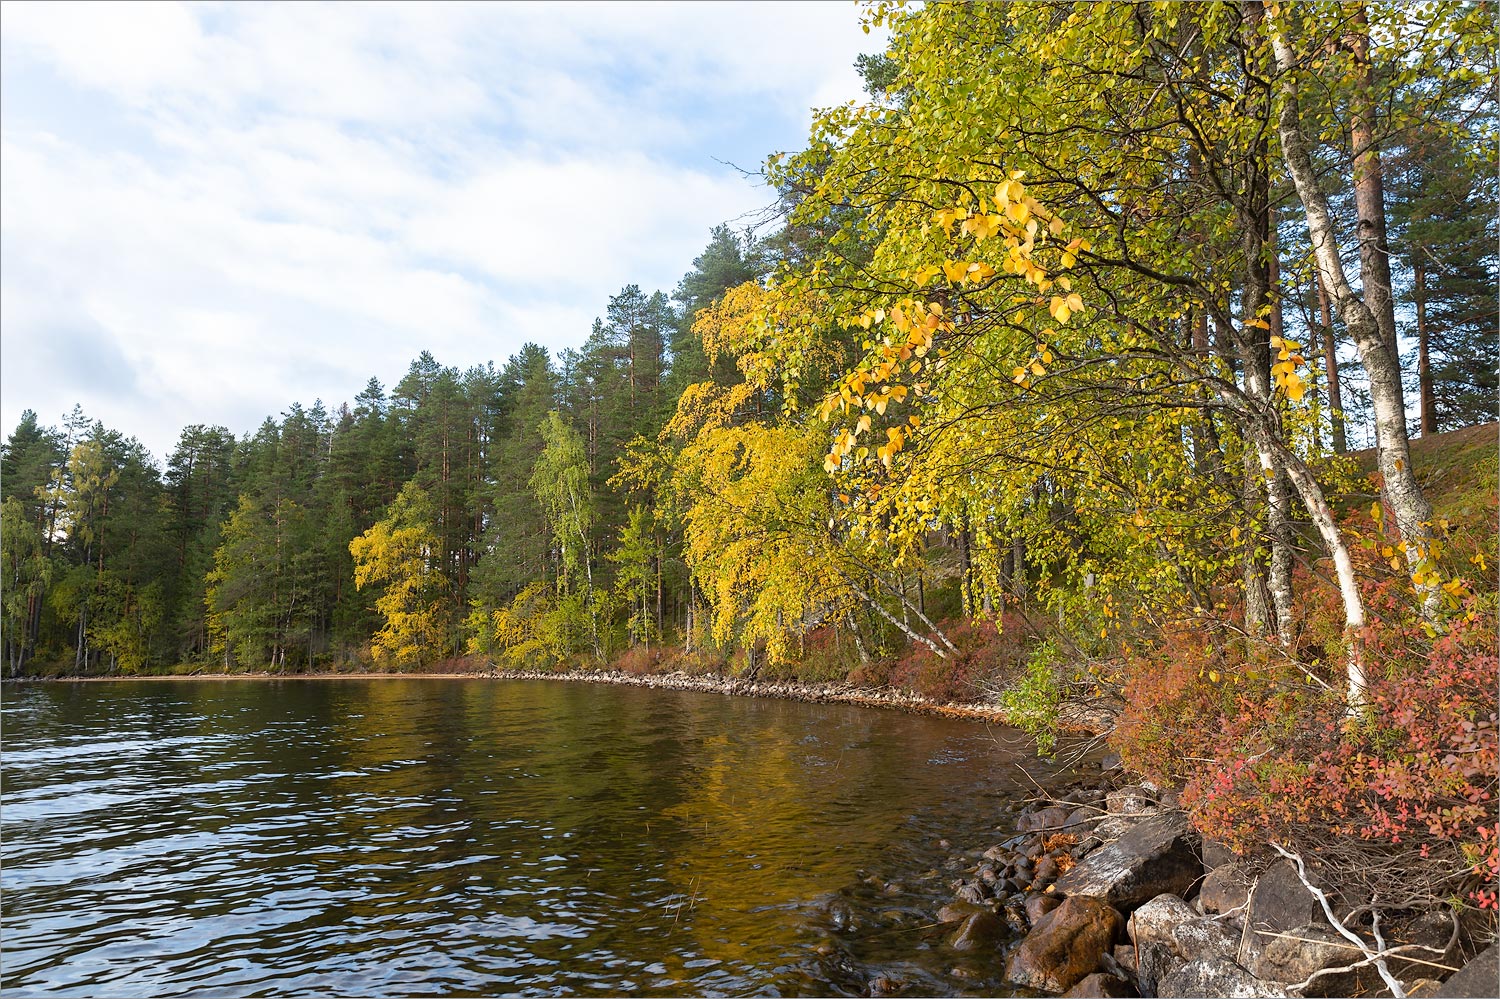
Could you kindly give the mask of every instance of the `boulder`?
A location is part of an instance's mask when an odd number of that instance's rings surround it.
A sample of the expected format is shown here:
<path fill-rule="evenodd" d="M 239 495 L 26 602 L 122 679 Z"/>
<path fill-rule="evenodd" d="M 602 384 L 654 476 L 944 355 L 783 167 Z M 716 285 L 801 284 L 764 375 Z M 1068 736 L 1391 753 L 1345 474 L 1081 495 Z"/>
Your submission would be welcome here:
<path fill-rule="evenodd" d="M 1302 882 L 1290 861 L 1281 860 L 1267 868 L 1256 880 L 1250 893 L 1245 912 L 1246 930 L 1238 957 L 1239 963 L 1253 970 L 1259 956 L 1273 939 L 1271 933 L 1286 933 L 1305 925 L 1324 922 L 1321 907 Z"/>
<path fill-rule="evenodd" d="M 1127 980 L 1106 973 L 1098 972 L 1086 976 L 1064 994 L 1065 999 L 1072 997 L 1079 999 L 1126 999 L 1139 995 Z"/>
<path fill-rule="evenodd" d="M 1203 869 L 1196 851 L 1196 838 L 1190 829 L 1186 815 L 1181 812 L 1161 812 L 1142 819 L 1119 839 L 1092 852 L 1056 882 L 1055 890 L 1065 895 L 1096 897 L 1120 909 L 1132 909 L 1164 892 L 1183 896 L 1202 875 Z"/>
<path fill-rule="evenodd" d="M 1006 925 L 994 912 L 982 911 L 968 915 L 947 943 L 955 950 L 962 951 L 974 950 L 985 947 L 993 947 L 1006 933 Z"/>
<path fill-rule="evenodd" d="M 1226 957 L 1212 957 L 1189 962 L 1167 975 L 1160 983 L 1156 994 L 1164 999 L 1191 999 L 1211 996 L 1226 999 L 1255 999 L 1285 995 L 1283 990 L 1274 985 L 1260 980 Z"/>
<path fill-rule="evenodd" d="M 1199 891 L 1204 914 L 1214 914 L 1228 912 L 1242 907 L 1248 902 L 1253 879 L 1243 864 L 1228 863 L 1208 871 Z"/>
<path fill-rule="evenodd" d="M 1358 948 L 1321 921 L 1292 928 L 1283 935 L 1267 939 L 1262 950 L 1249 965 L 1249 970 L 1259 978 L 1289 984 L 1302 982 L 1320 970 L 1352 964 L 1363 957 Z M 1318 979 L 1308 987 L 1306 995 L 1348 995 L 1355 983 L 1355 971 Z"/>
<path fill-rule="evenodd" d="M 1153 942 L 1170 942 L 1173 929 L 1178 925 L 1196 919 L 1196 915 L 1182 899 L 1173 894 L 1161 894 L 1142 905 L 1129 917 L 1127 931 L 1132 941 L 1138 946 Z"/>
<path fill-rule="evenodd" d="M 1136 955 L 1134 969 L 1137 982 L 1141 991 L 1147 995 L 1155 995 L 1162 981 L 1186 963 L 1175 951 L 1168 941 L 1149 941 L 1144 944 L 1138 944 L 1135 949 Z"/>
<path fill-rule="evenodd" d="M 1117 815 L 1108 817 L 1097 823 L 1092 831 L 1092 835 L 1106 842 L 1119 839 L 1133 828 L 1141 817 L 1137 816 L 1123 816 Z"/>
<path fill-rule="evenodd" d="M 1054 893 L 1032 893 L 1027 896 L 1024 903 L 1024 910 L 1027 918 L 1032 925 L 1038 923 L 1042 917 L 1056 908 L 1062 902 L 1062 897 Z"/>
<path fill-rule="evenodd" d="M 1155 797 L 1151 795 L 1140 785 L 1128 785 L 1106 793 L 1106 810 L 1112 815 L 1136 815 L 1156 810 L 1157 804 Z"/>
<path fill-rule="evenodd" d="M 1427 963 L 1422 964 L 1396 957 L 1389 958 L 1388 965 L 1395 978 L 1416 980 L 1427 977 L 1436 971 L 1430 963 L 1458 967 L 1462 962 L 1462 925 L 1458 926 L 1459 932 L 1455 933 L 1455 920 L 1459 918 L 1451 909 L 1445 908 L 1416 914 L 1393 930 L 1387 930 L 1385 936 L 1389 946 L 1413 944 L 1432 949 L 1414 952 L 1411 956 Z"/>
<path fill-rule="evenodd" d="M 1205 839 L 1202 844 L 1202 856 L 1205 867 L 1210 870 L 1238 860 L 1237 856 L 1229 847 L 1214 839 Z"/>
<path fill-rule="evenodd" d="M 1491 945 L 1447 980 L 1436 994 L 1440 997 L 1459 999 L 1484 996 L 1489 997 L 1500 995 L 1500 945 Z"/>
<path fill-rule="evenodd" d="M 1087 827 L 1103 819 L 1105 814 L 1096 806 L 1091 804 L 1083 804 L 1071 811 L 1065 824 L 1070 830 L 1081 833 L 1085 831 Z"/>
<path fill-rule="evenodd" d="M 962 922 L 977 913 L 991 911 L 988 907 L 981 904 L 965 901 L 955 901 L 940 908 L 936 914 L 935 921 L 940 924 L 946 924 Z"/>
<path fill-rule="evenodd" d="M 1113 944 L 1123 925 L 1123 917 L 1111 906 L 1097 898 L 1069 897 L 1039 921 L 1011 954 L 1006 967 L 1006 978 L 1020 985 L 1051 992 L 1064 992 L 1099 968 L 1101 957 Z"/>
<path fill-rule="evenodd" d="M 1056 881 L 1060 875 L 1059 865 L 1055 857 L 1049 854 L 1040 858 L 1035 865 L 1032 887 L 1037 890 L 1041 890 Z"/>
<path fill-rule="evenodd" d="M 1059 829 L 1066 825 L 1072 810 L 1066 806 L 1058 805 L 1051 805 L 1022 816 L 1018 821 L 1016 827 L 1019 832 L 1030 832 L 1042 830 L 1054 830 Z"/>
<path fill-rule="evenodd" d="M 1190 921 L 1181 923 L 1173 927 L 1170 932 L 1170 945 L 1177 955 L 1187 961 L 1217 956 L 1235 959 L 1242 934 L 1215 920 L 1202 918 L 1196 918 Z"/>
<path fill-rule="evenodd" d="M 1023 936 L 1028 933 L 1033 923 L 1027 916 L 1027 911 L 1021 903 L 1013 901 L 1006 905 L 1003 911 L 1006 923 L 1012 934 L 1018 937 Z"/>

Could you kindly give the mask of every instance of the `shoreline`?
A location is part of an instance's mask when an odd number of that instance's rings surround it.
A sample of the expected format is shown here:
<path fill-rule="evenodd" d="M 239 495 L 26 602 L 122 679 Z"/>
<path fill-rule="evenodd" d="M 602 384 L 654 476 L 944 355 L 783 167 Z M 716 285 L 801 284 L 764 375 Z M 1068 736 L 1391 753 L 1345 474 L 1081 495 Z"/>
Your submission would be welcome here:
<path fill-rule="evenodd" d="M 446 680 L 538 680 L 592 683 L 794 701 L 811 704 L 838 704 L 899 711 L 904 713 L 1010 725 L 999 707 L 977 702 L 937 702 L 908 691 L 891 688 L 863 687 L 845 683 L 808 683 L 792 681 L 769 681 L 678 672 L 658 674 L 635 674 L 617 670 L 576 670 L 561 672 L 510 669 L 504 670 L 428 673 L 373 672 L 365 673 L 200 673 L 176 676 L 40 677 L 5 678 L 4 683 L 100 683 L 150 681 L 319 681 L 425 679 Z M 1059 729 L 1076 734 L 1096 735 L 1108 730 L 1111 711 L 1075 703 L 1063 705 L 1059 719 Z"/>

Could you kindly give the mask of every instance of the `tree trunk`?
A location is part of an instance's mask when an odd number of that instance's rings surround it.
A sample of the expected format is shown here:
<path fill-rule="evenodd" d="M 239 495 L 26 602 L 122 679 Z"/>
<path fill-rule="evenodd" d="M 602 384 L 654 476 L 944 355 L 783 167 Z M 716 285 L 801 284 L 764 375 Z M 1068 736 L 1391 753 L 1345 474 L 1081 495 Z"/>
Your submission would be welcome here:
<path fill-rule="evenodd" d="M 1242 231 L 1244 278 L 1241 299 L 1241 329 L 1233 334 L 1241 360 L 1245 391 L 1264 423 L 1267 436 L 1285 439 L 1271 371 L 1271 349 L 1281 346 L 1281 315 L 1276 283 L 1278 279 L 1277 254 L 1270 197 L 1269 137 L 1263 132 L 1246 158 L 1240 201 L 1235 205 Z M 1246 630 L 1254 634 L 1273 623 L 1280 643 L 1290 646 L 1292 610 L 1290 511 L 1284 475 L 1275 454 L 1256 437 L 1251 438 L 1256 454 L 1246 456 L 1246 508 L 1251 511 L 1261 488 L 1265 490 L 1265 521 L 1270 544 L 1269 568 L 1263 578 L 1252 548 L 1246 563 Z M 1268 114 L 1270 93 L 1253 75 L 1247 77 L 1243 98 L 1245 111 L 1259 118 Z M 1263 18 L 1262 6 L 1253 2 L 1244 8 L 1244 25 L 1248 51 L 1254 51 Z M 1274 610 L 1274 623 L 1267 615 Z"/>
<path fill-rule="evenodd" d="M 1368 22 L 1364 4 L 1355 5 L 1350 31 L 1345 35 L 1344 44 L 1353 57 L 1355 78 L 1350 109 L 1350 126 L 1354 196 L 1363 298 L 1374 316 L 1388 350 L 1396 354 L 1397 343 L 1383 184 L 1383 170 L 1374 135 L 1373 75 L 1369 51 Z"/>
<path fill-rule="evenodd" d="M 1327 393 L 1333 444 L 1336 454 L 1346 454 L 1348 449 L 1339 376 L 1336 341 L 1329 298 L 1321 272 L 1315 274 L 1315 285 L 1319 307 L 1321 331 L 1325 368 L 1328 386 Z"/>
<path fill-rule="evenodd" d="M 1246 547 L 1243 566 L 1244 610 L 1244 625 L 1246 633 L 1253 637 L 1263 637 L 1270 628 L 1271 605 L 1266 570 L 1257 553 L 1257 537 L 1255 531 L 1247 531 L 1245 537 Z M 1242 500 L 1247 518 L 1252 515 L 1260 503 L 1261 484 L 1264 480 L 1256 451 L 1247 441 L 1244 456 L 1244 472 Z"/>
<path fill-rule="evenodd" d="M 1376 428 L 1377 463 L 1383 478 L 1382 492 L 1395 517 L 1409 568 L 1414 569 L 1424 562 L 1430 550 L 1432 510 L 1415 476 L 1406 430 L 1405 407 L 1399 361 L 1370 306 L 1350 286 L 1341 260 L 1327 198 L 1320 188 L 1300 119 L 1295 60 L 1287 41 L 1279 31 L 1273 31 L 1272 40 L 1279 72 L 1276 80 L 1282 100 L 1277 122 L 1283 154 L 1304 209 L 1316 261 L 1335 308 L 1355 344 L 1368 377 Z M 1417 588 L 1424 617 L 1432 619 L 1440 606 L 1440 591 L 1435 583 L 1425 583 Z"/>
<path fill-rule="evenodd" d="M 1413 255 L 1413 287 L 1418 343 L 1418 375 L 1420 398 L 1420 433 L 1423 437 L 1437 432 L 1434 391 L 1430 362 L 1430 333 L 1426 319 L 1426 308 L 1427 300 L 1425 284 L 1426 270 L 1420 246 Z"/>

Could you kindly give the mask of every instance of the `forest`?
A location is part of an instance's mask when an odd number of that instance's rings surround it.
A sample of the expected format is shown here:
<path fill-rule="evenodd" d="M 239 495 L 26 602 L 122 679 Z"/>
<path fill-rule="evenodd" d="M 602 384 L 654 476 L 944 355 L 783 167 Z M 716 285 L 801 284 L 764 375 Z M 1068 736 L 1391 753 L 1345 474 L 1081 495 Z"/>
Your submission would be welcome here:
<path fill-rule="evenodd" d="M 487 667 L 674 669 L 902 686 L 941 700 L 996 699 L 1047 745 L 1061 700 L 1083 693 L 1121 697 L 1120 749 L 1141 772 L 1186 785 L 1197 815 L 1225 837 L 1295 826 L 1445 851 L 1438 896 L 1497 868 L 1494 829 L 1484 824 L 1495 781 L 1495 499 L 1492 478 L 1453 509 L 1435 510 L 1412 458 L 1412 441 L 1494 420 L 1497 392 L 1496 36 L 1493 4 L 869 3 L 862 16 L 891 35 L 886 52 L 860 60 L 868 98 L 818 112 L 805 148 L 766 158 L 767 214 L 746 227 L 719 226 L 673 290 L 620 289 L 577 350 L 530 344 L 503 362 L 457 369 L 423 351 L 394 386 L 371 380 L 347 403 L 295 403 L 251 432 L 187 426 L 163 468 L 136 440 L 75 410 L 55 427 L 28 410 L 3 451 L 3 638 L 6 674 L 427 669 L 461 659 Z M 1326 738 L 1364 724 L 1370 738 Z"/>

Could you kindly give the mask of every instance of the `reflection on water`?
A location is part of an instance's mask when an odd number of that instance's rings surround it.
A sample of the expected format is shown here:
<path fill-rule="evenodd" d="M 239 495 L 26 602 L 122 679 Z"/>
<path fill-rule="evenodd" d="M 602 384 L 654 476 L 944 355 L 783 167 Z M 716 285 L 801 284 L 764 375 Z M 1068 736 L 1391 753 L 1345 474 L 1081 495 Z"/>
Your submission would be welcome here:
<path fill-rule="evenodd" d="M 325 995 L 856 994 L 878 968 L 914 990 L 994 994 L 998 980 L 947 978 L 955 958 L 919 924 L 945 890 L 938 836 L 985 836 L 1001 803 L 1037 770 L 1020 735 L 1004 729 L 848 707 L 581 684 L 403 679 L 325 682 L 145 682 L 7 687 L 3 701 L 3 797 L 0 801 L 0 985 L 8 996 Z M 829 906 L 848 906 L 855 933 L 830 931 Z"/>

